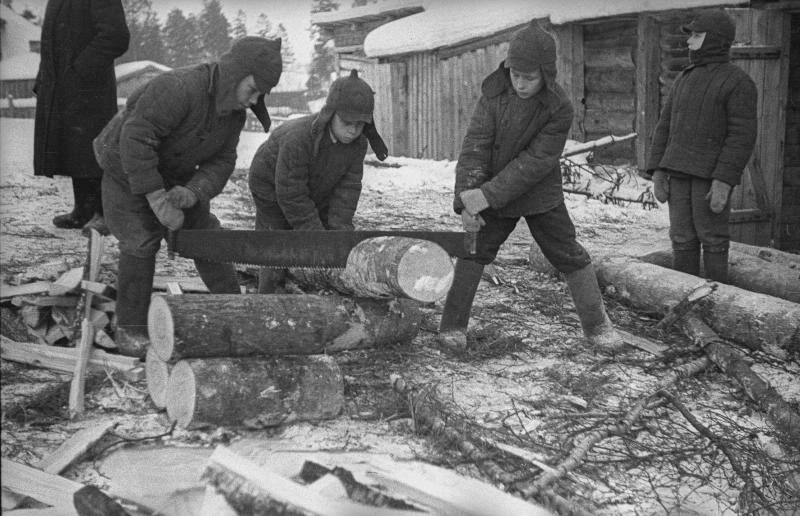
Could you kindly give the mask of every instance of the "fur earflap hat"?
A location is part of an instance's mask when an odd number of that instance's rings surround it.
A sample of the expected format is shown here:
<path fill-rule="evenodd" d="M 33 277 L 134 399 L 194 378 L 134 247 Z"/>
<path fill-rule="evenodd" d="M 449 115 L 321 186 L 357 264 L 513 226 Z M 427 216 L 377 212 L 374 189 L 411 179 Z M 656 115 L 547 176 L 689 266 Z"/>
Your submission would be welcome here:
<path fill-rule="evenodd" d="M 348 76 L 336 79 L 331 86 L 325 105 L 347 122 L 356 122 L 360 121 L 369 124 L 373 122 L 374 100 L 374 93 L 371 88 L 363 79 L 359 78 L 357 70 L 352 70 Z"/>
<path fill-rule="evenodd" d="M 540 27 L 536 21 L 532 20 L 528 25 L 514 33 L 509 43 L 508 53 L 505 62 L 506 68 L 511 68 L 524 73 L 536 72 L 543 67 L 555 67 L 556 59 L 556 46 L 554 38 Z"/>
<path fill-rule="evenodd" d="M 722 9 L 711 9 L 702 11 L 688 24 L 682 27 L 682 31 L 686 33 L 696 32 L 699 33 L 711 33 L 720 36 L 722 40 L 730 45 L 735 39 L 735 24 L 733 18 L 726 12 Z"/>

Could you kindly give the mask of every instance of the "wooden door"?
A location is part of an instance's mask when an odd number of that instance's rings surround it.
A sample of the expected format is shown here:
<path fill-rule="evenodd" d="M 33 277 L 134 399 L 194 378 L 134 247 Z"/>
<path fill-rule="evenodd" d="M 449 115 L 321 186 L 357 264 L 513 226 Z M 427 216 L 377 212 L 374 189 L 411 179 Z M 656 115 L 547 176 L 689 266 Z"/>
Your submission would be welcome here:
<path fill-rule="evenodd" d="M 729 9 L 730 14 L 735 18 L 737 38 L 732 51 L 733 63 L 745 70 L 754 80 L 758 93 L 758 134 L 753 156 L 746 168 L 740 185 L 732 191 L 730 228 L 732 240 L 755 245 L 779 247 L 779 216 L 781 212 L 786 103 L 788 91 L 788 67 L 791 17 L 786 13 L 777 10 Z"/>

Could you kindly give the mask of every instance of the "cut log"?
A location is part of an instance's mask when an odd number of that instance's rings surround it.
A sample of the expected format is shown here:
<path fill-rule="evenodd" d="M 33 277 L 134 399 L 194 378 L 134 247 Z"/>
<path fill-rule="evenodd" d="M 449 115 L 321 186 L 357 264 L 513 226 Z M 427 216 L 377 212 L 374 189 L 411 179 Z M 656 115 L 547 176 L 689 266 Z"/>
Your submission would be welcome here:
<path fill-rule="evenodd" d="M 417 335 L 422 314 L 414 301 L 404 299 L 388 300 L 353 299 L 336 296 L 294 295 L 254 295 L 198 294 L 189 296 L 156 296 L 151 301 L 148 317 L 148 327 L 151 344 L 163 361 L 175 361 L 182 358 L 251 356 L 260 355 L 313 354 L 360 348 L 377 347 L 395 343 L 408 343 Z"/>
<path fill-rule="evenodd" d="M 735 242 L 731 242 L 731 250 L 741 253 L 758 257 L 763 260 L 769 262 L 782 265 L 796 270 L 800 270 L 800 255 L 781 251 L 773 248 L 756 246 Z"/>
<path fill-rule="evenodd" d="M 227 426 L 244 426 L 248 428 L 263 428 L 296 421 L 315 421 L 334 418 L 340 413 L 344 404 L 343 379 L 340 369 L 331 357 L 324 355 L 279 358 L 189 359 L 178 362 L 170 372 L 166 390 L 166 408 L 169 419 L 184 428 L 207 424 Z"/>
<path fill-rule="evenodd" d="M 286 516 L 344 515 L 351 516 L 420 516 L 420 512 L 366 506 L 348 501 L 330 499 L 305 486 L 298 484 L 220 446 L 213 453 L 203 474 L 204 478 L 221 493 L 232 507 L 241 514 L 280 514 Z"/>
<path fill-rule="evenodd" d="M 80 458 L 110 430 L 116 423 L 110 420 L 106 420 L 94 424 L 75 433 L 60 446 L 56 451 L 40 460 L 36 465 L 39 469 L 55 475 L 61 473 L 71 464 Z"/>
<path fill-rule="evenodd" d="M 18 343 L 0 335 L 0 358 L 7 360 L 33 365 L 61 372 L 74 372 L 76 350 L 73 348 L 57 347 L 31 343 Z M 140 359 L 106 353 L 96 349 L 91 351 L 89 365 L 91 370 L 102 371 L 106 368 L 122 372 L 128 380 L 133 381 L 141 379 L 144 375 L 136 372 L 141 364 Z"/>
<path fill-rule="evenodd" d="M 161 359 L 151 345 L 147 351 L 145 361 L 145 369 L 148 392 L 154 404 L 159 408 L 163 409 L 166 405 L 166 392 L 170 369 L 169 364 Z"/>
<path fill-rule="evenodd" d="M 426 240 L 403 237 L 385 236 L 363 240 L 350 251 L 344 271 L 317 271 L 306 269 L 294 269 L 290 272 L 297 283 L 315 288 L 330 288 L 344 295 L 366 298 L 383 298 L 404 297 L 422 302 L 434 302 L 445 297 L 453 281 L 454 269 L 451 258 L 445 250 L 437 244 Z"/>
<path fill-rule="evenodd" d="M 729 257 L 728 280 L 730 284 L 753 292 L 757 292 L 800 303 L 800 269 L 793 269 L 781 264 L 767 261 L 753 255 L 731 251 Z M 640 257 L 642 261 L 668 268 L 672 268 L 672 250 L 666 249 L 652 252 Z M 701 263 L 701 275 L 704 268 Z"/>
<path fill-rule="evenodd" d="M 689 315 L 683 323 L 684 333 L 697 345 L 702 346 L 709 358 L 726 374 L 736 380 L 750 399 L 756 402 L 767 415 L 775 427 L 785 435 L 796 446 L 800 447 L 800 416 L 781 396 L 776 390 L 754 372 L 740 356 L 706 324 L 696 317 Z"/>
<path fill-rule="evenodd" d="M 712 328 L 721 336 L 753 349 L 759 349 L 785 360 L 787 353 L 800 354 L 800 304 L 728 285 L 719 285 L 715 291 L 698 303 L 697 308 Z M 616 256 L 607 256 L 594 259 L 599 282 L 605 285 L 613 285 L 618 295 L 640 309 L 663 316 L 673 306 L 686 296 L 702 281 L 697 277 L 668 269 L 634 259 Z"/>

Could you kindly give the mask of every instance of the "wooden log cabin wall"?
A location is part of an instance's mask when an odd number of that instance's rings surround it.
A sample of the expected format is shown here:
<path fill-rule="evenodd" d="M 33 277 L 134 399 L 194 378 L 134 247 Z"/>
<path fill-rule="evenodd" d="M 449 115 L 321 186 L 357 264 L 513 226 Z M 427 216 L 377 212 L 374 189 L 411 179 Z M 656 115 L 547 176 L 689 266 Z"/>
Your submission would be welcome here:
<path fill-rule="evenodd" d="M 784 159 L 782 205 L 778 231 L 781 249 L 800 252 L 800 13 L 795 13 L 791 15 L 790 28 L 790 41 L 788 101 L 787 106 Z"/>

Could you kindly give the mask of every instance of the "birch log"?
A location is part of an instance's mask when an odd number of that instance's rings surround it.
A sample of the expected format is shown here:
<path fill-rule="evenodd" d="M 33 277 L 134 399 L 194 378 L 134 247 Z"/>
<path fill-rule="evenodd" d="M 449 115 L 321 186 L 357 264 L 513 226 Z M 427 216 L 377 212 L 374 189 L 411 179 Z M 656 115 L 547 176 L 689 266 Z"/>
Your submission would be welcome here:
<path fill-rule="evenodd" d="M 780 298 L 752 292 L 728 285 L 720 284 L 714 292 L 698 303 L 697 308 L 713 330 L 723 337 L 753 349 L 759 349 L 782 359 L 789 353 L 800 355 L 800 305 Z M 618 295 L 638 308 L 663 315 L 703 281 L 694 276 L 630 258 L 615 256 L 606 256 L 594 259 L 599 282 L 604 285 L 613 285 Z"/>
<path fill-rule="evenodd" d="M 166 399 L 166 388 L 169 375 L 170 365 L 159 357 L 151 345 L 146 354 L 145 370 L 148 392 L 154 404 L 161 409 L 165 408 Z"/>
<path fill-rule="evenodd" d="M 355 246 L 350 252 L 345 269 L 341 271 L 328 271 L 324 273 L 306 269 L 292 269 L 291 274 L 299 283 L 319 288 L 331 288 L 345 295 L 367 298 L 384 298 L 403 297 L 423 302 L 434 302 L 445 297 L 453 281 L 454 267 L 451 258 L 445 250 L 437 244 L 426 240 L 403 237 L 384 236 L 366 239 Z"/>
<path fill-rule="evenodd" d="M 304 354 L 315 354 L 360 348 L 379 347 L 394 343 L 408 343 L 418 334 L 421 314 L 416 302 L 405 299 L 384 300 L 354 299 L 336 296 L 296 295 L 290 294 L 259 295 L 197 294 L 182 296 L 156 296 L 151 301 L 148 317 L 149 336 L 153 349 L 162 360 L 169 362 L 185 358 Z"/>
<path fill-rule="evenodd" d="M 800 304 L 800 269 L 794 269 L 779 263 L 771 262 L 760 258 L 756 255 L 730 251 L 729 256 L 729 284 L 754 292 L 757 292 L 785 299 Z M 643 261 L 668 268 L 672 268 L 672 251 L 668 249 L 661 249 L 639 257 Z M 701 274 L 703 274 L 703 267 L 701 263 Z"/>
<path fill-rule="evenodd" d="M 334 418 L 340 413 L 344 404 L 344 390 L 342 373 L 333 359 L 326 355 L 274 358 L 245 358 L 189 359 L 178 362 L 171 371 L 167 384 L 165 399 L 168 417 L 182 428 L 207 424 L 226 426 L 244 426 L 250 428 L 263 428 L 296 421 L 314 421 Z"/>

